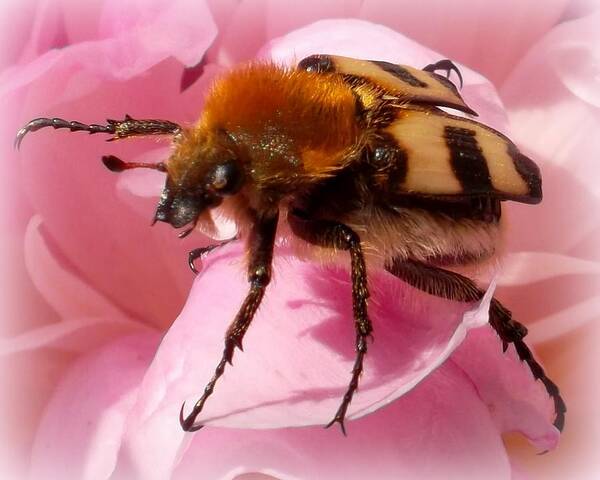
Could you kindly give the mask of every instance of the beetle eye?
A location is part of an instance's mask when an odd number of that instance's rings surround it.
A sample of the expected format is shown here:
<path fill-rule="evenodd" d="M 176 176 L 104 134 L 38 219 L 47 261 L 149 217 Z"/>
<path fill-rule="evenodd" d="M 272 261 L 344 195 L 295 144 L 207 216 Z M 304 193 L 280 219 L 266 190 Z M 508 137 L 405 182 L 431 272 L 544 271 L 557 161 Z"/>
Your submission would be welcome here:
<path fill-rule="evenodd" d="M 223 174 L 222 169 L 217 169 L 216 173 L 215 171 L 215 176 L 213 180 L 212 185 L 216 190 L 220 190 L 224 189 L 227 185 L 228 181 L 228 178 L 224 175 Z"/>
<path fill-rule="evenodd" d="M 220 194 L 230 195 L 236 193 L 241 185 L 242 175 L 240 170 L 234 162 L 226 162 L 217 165 L 214 169 L 210 178 L 210 186 Z"/>

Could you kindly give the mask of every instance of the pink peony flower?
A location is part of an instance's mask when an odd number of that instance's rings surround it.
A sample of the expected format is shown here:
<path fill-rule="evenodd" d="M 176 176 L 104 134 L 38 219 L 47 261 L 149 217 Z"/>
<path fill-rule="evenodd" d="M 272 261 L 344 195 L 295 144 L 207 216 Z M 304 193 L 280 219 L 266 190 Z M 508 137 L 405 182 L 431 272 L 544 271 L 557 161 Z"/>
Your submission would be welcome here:
<path fill-rule="evenodd" d="M 1 349 L 5 382 L 6 470 L 16 478 L 97 479 L 233 478 L 248 472 L 279 478 L 517 478 L 520 474 L 541 478 L 584 478 L 598 467 L 589 457 L 600 437 L 595 405 L 593 350 L 598 336 L 596 295 L 600 270 L 595 208 L 598 196 L 596 159 L 600 146 L 594 133 L 600 123 L 598 13 L 584 3 L 518 1 L 450 4 L 426 1 L 399 8 L 395 2 L 303 2 L 296 7 L 282 2 L 153 1 L 147 2 L 37 2 L 6 8 L 0 93 L 7 114 L 1 136 L 5 163 L 2 229 L 6 319 Z M 94 123 L 128 114 L 191 123 L 200 115 L 205 90 L 217 73 L 256 56 L 290 64 L 311 53 L 334 53 L 422 66 L 447 56 L 461 62 L 465 81 L 463 96 L 484 122 L 508 134 L 542 166 L 546 196 L 541 206 L 506 205 L 511 227 L 498 295 L 530 329 L 530 342 L 563 392 L 569 407 L 567 429 L 557 450 L 541 457 L 513 437 L 503 440 L 502 433 L 519 431 L 539 450 L 554 449 L 558 440 L 547 395 L 510 348 L 506 355 L 486 321 L 486 305 L 460 305 L 418 293 L 384 272 L 371 272 L 371 313 L 375 329 L 359 390 L 350 408 L 349 438 L 320 427 L 331 418 L 348 382 L 354 354 L 349 275 L 344 268 L 301 262 L 283 247 L 277 248 L 274 282 L 238 353 L 202 414 L 207 428 L 192 436 L 181 431 L 177 418 L 181 402 L 196 400 L 220 356 L 223 334 L 246 290 L 241 245 L 224 247 L 206 260 L 203 273 L 194 280 L 185 263 L 187 250 L 210 243 L 200 232 L 180 241 L 167 226 L 148 227 L 164 177 L 157 172 L 133 171 L 114 176 L 101 165 L 99 157 L 107 152 L 128 160 L 165 159 L 166 144 L 145 138 L 107 144 L 97 137 L 43 130 L 26 139 L 19 154 L 11 149 L 15 131 L 31 118 L 50 115 Z M 222 223 L 226 238 L 232 226 Z"/>

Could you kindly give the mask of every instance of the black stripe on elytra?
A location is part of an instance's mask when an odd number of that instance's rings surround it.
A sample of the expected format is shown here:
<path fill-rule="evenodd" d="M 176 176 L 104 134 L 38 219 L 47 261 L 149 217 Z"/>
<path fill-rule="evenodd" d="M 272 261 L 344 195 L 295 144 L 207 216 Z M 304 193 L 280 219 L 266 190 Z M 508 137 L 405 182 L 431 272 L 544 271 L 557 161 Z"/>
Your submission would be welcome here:
<path fill-rule="evenodd" d="M 424 88 L 429 87 L 427 83 L 423 82 L 410 73 L 410 72 L 399 65 L 383 61 L 374 61 L 370 61 L 370 62 L 404 82 L 414 87 L 419 87 Z"/>
<path fill-rule="evenodd" d="M 331 57 L 327 55 L 312 55 L 305 58 L 298 63 L 298 68 L 305 70 L 309 72 L 322 73 L 330 73 L 335 71 L 335 66 L 333 61 Z"/>
<path fill-rule="evenodd" d="M 476 138 L 476 131 L 469 129 L 450 126 L 446 126 L 444 130 L 444 137 L 450 152 L 451 167 L 456 177 L 459 181 L 465 193 L 471 193 L 494 192 L 488 167 L 486 160 Z"/>
<path fill-rule="evenodd" d="M 520 199 L 525 202 L 535 204 L 541 202 L 542 198 L 542 183 L 541 174 L 539 168 L 531 159 L 519 152 L 516 146 L 512 142 L 508 142 L 507 153 L 511 158 L 517 171 L 529 187 L 529 192 L 526 198 Z"/>

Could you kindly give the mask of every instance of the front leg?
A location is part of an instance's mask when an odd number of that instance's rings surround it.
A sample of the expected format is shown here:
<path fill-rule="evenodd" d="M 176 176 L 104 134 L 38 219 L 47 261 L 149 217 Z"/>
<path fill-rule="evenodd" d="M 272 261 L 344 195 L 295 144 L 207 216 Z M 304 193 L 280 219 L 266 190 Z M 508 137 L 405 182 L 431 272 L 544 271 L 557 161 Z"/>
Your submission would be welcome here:
<path fill-rule="evenodd" d="M 189 415 L 184 418 L 183 413 L 183 404 L 180 413 L 180 423 L 184 431 L 196 431 L 204 425 L 195 425 L 196 418 L 200 414 L 207 399 L 213 392 L 216 383 L 223 374 L 227 363 L 232 364 L 233 353 L 236 347 L 242 350 L 242 340 L 261 302 L 268 284 L 271 278 L 271 268 L 275 236 L 278 218 L 278 212 L 273 213 L 265 214 L 254 213 L 255 221 L 250 234 L 247 247 L 249 253 L 248 278 L 250 289 L 234 320 L 230 325 L 225 336 L 225 344 L 222 357 L 215 370 L 213 377 L 206 386 L 201 398 L 197 401 Z"/>
<path fill-rule="evenodd" d="M 412 286 L 432 295 L 451 300 L 463 302 L 472 302 L 480 300 L 485 293 L 471 280 L 457 273 L 420 262 L 408 260 L 393 260 L 386 264 L 386 269 L 391 273 Z M 540 379 L 554 403 L 556 417 L 554 423 L 555 427 L 562 432 L 564 426 L 566 406 L 557 386 L 545 373 L 541 365 L 537 362 L 529 348 L 523 340 L 527 333 L 526 327 L 512 318 L 511 312 L 502 305 L 497 299 L 493 298 L 490 307 L 489 322 L 503 342 L 503 348 L 505 352 L 509 343 L 513 343 L 520 359 L 528 365 L 535 379 Z"/>
<path fill-rule="evenodd" d="M 352 377 L 342 401 L 333 419 L 325 426 L 328 428 L 335 423 L 339 423 L 343 433 L 346 434 L 344 421 L 348 407 L 358 386 L 358 381 L 363 369 L 363 361 L 367 351 L 367 339 L 372 331 L 372 325 L 368 317 L 367 306 L 368 292 L 366 268 L 359 237 L 350 227 L 334 221 L 310 219 L 302 212 L 296 210 L 291 212 L 288 216 L 290 226 L 295 235 L 312 244 L 328 248 L 335 248 L 349 251 L 351 259 L 351 266 L 353 309 L 356 333 L 356 357 L 352 373 Z"/>

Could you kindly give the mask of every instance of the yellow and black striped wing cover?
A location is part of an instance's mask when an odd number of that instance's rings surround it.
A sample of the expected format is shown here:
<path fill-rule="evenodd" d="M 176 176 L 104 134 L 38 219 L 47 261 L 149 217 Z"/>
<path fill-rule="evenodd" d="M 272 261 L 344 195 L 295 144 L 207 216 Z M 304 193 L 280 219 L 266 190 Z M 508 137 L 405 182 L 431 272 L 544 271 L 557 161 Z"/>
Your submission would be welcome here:
<path fill-rule="evenodd" d="M 382 148 L 389 144 L 390 151 L 396 152 L 393 161 L 396 165 L 394 179 L 391 190 L 401 194 L 412 194 L 436 197 L 493 196 L 503 200 L 512 200 L 532 204 L 539 203 L 542 198 L 541 179 L 538 167 L 532 160 L 520 153 L 516 146 L 505 136 L 493 129 L 475 121 L 447 114 L 437 109 L 399 108 L 395 120 L 381 130 Z"/>
<path fill-rule="evenodd" d="M 381 61 L 363 60 L 340 56 L 328 55 L 313 55 L 304 59 L 298 64 L 299 68 L 309 71 L 324 73 L 333 73 L 341 75 L 360 98 L 364 106 L 368 108 L 376 104 L 384 97 L 394 97 L 403 102 L 450 107 L 475 116 L 476 112 L 467 106 L 453 83 L 442 76 L 435 73 L 421 70 L 413 67 Z"/>

